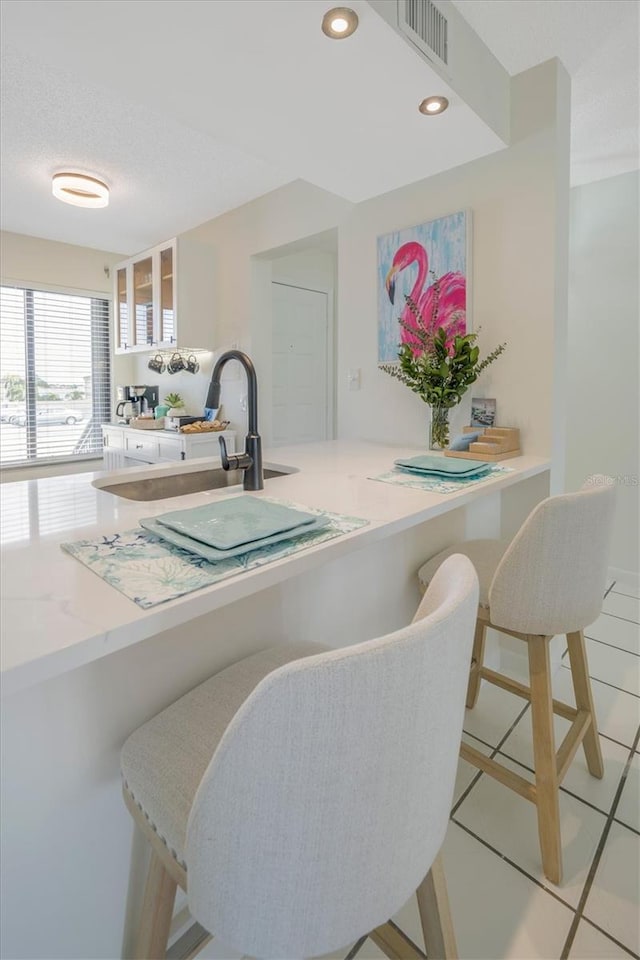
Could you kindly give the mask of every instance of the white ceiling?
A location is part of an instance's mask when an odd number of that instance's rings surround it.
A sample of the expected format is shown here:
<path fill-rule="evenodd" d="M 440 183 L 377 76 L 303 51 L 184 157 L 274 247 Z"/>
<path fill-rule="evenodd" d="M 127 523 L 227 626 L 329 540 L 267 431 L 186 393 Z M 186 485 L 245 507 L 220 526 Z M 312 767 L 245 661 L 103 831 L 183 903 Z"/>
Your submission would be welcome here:
<path fill-rule="evenodd" d="M 4 29 L 3 228 L 104 249 L 133 252 L 196 225 L 297 177 L 358 202 L 504 147 L 500 140 L 363 0 L 351 0 L 360 17 L 360 29 L 346 41 L 329 41 L 319 30 L 328 0 L 82 0 L 3 0 Z M 113 186 L 110 207 L 97 213 L 66 206 L 50 196 L 50 174 L 69 165 L 102 175 Z M 449 96 L 453 106 L 439 118 L 425 118 L 416 111 L 420 99 L 436 92 Z"/>
<path fill-rule="evenodd" d="M 349 0 L 360 16 L 361 28 L 348 40 L 332 43 L 318 30 L 328 0 L 6 0 L 2 0 L 3 96 L 2 228 L 17 232 L 124 253 L 135 252 L 205 221 L 299 177 L 356 202 L 500 149 L 500 140 L 406 45 L 364 0 Z M 637 3 L 627 0 L 453 0 L 463 14 L 511 74 L 558 54 L 573 75 L 575 123 L 573 146 L 575 183 L 632 169 L 637 125 L 637 98 L 633 70 L 637 68 Z M 64 167 L 83 169 L 105 178 L 113 188 L 108 209 L 90 212 L 62 204 L 50 195 L 50 174 Z M 439 118 L 423 118 L 415 108 L 420 99 L 436 92 L 451 96 L 452 108 Z"/>
<path fill-rule="evenodd" d="M 554 57 L 559 57 L 572 77 L 571 185 L 578 185 L 637 169 L 639 164 L 640 73 L 640 4 L 634 0 L 489 0 L 452 0 L 456 7 L 509 73 L 513 75 Z"/>

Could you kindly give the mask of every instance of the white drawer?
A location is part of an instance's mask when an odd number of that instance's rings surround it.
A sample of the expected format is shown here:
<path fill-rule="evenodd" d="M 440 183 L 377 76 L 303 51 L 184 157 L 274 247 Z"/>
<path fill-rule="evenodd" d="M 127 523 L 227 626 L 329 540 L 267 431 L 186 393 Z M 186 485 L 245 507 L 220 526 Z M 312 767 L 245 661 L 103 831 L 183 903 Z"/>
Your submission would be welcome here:
<path fill-rule="evenodd" d="M 104 447 L 109 447 L 118 449 L 124 449 L 124 431 L 121 429 L 115 428 L 108 425 L 102 425 L 103 443 Z"/>
<path fill-rule="evenodd" d="M 135 436 L 125 436 L 125 442 L 127 455 L 133 458 L 152 461 L 158 459 L 160 455 L 158 439 Z"/>
<path fill-rule="evenodd" d="M 159 456 L 164 460 L 180 460 L 185 458 L 184 451 L 184 445 L 182 440 L 177 439 L 175 440 L 163 438 L 159 440 Z"/>
<path fill-rule="evenodd" d="M 186 434 L 182 436 L 186 441 L 186 455 L 187 459 L 202 457 L 220 458 L 220 450 L 219 439 L 221 435 L 225 438 L 228 453 L 231 454 L 235 453 L 235 431 L 225 431 L 223 432 L 212 432 L 204 434 Z"/>

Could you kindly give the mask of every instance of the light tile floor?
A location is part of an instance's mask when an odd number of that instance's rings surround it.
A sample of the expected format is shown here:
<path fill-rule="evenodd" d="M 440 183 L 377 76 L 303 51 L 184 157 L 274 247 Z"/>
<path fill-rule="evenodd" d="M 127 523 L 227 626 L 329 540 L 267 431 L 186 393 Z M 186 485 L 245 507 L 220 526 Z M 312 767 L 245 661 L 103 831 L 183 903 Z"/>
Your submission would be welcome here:
<path fill-rule="evenodd" d="M 536 958 L 613 960 L 640 955 L 640 599 L 631 587 L 614 582 L 606 595 L 602 615 L 585 633 L 606 776 L 601 782 L 589 776 L 581 750 L 576 756 L 562 786 L 561 811 L 565 879 L 561 886 L 552 885 L 541 872 L 534 806 L 468 764 L 460 760 L 452 813 L 443 852 L 460 958 L 526 960 Z M 498 688 L 483 683 L 477 706 L 465 716 L 465 740 L 484 752 L 500 756 L 501 761 L 526 776 L 532 766 L 529 706 Z M 414 897 L 393 919 L 422 950 L 424 946 Z M 371 960 L 385 955 L 367 938 L 335 955 L 335 960 Z M 554 681 L 554 695 L 573 704 L 570 673 L 565 659 Z M 214 940 L 200 955 L 205 960 L 232 960 L 239 955 Z M 556 735 L 559 739 L 568 723 L 556 718 Z"/>

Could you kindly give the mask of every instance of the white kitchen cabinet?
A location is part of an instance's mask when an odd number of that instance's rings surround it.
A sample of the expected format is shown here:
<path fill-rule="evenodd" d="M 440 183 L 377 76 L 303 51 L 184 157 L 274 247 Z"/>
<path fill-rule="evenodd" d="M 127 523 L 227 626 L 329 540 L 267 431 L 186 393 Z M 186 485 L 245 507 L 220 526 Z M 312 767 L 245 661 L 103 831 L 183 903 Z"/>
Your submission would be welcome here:
<path fill-rule="evenodd" d="M 104 470 L 116 470 L 131 466 L 206 457 L 219 459 L 219 436 L 224 436 L 229 454 L 235 452 L 235 431 L 228 430 L 203 434 L 184 434 L 162 430 L 142 430 L 124 425 L 111 425 L 107 424 L 102 426 L 104 450 Z"/>
<path fill-rule="evenodd" d="M 118 354 L 147 351 L 192 348 L 212 349 L 211 340 L 205 341 L 206 331 L 199 333 L 203 319 L 211 315 L 213 296 L 212 250 L 188 237 L 169 240 L 117 264 L 114 269 L 114 351 Z"/>

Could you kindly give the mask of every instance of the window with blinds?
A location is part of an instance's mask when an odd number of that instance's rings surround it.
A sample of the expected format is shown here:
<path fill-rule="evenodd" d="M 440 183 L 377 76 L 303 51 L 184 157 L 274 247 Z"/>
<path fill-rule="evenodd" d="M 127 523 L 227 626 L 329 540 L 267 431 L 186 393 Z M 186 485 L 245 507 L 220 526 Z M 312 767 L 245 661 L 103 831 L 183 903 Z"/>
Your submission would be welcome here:
<path fill-rule="evenodd" d="M 0 465 L 9 466 L 100 455 L 102 450 L 101 424 L 110 420 L 111 402 L 109 330 L 109 303 L 105 299 L 2 285 L 0 289 Z"/>

